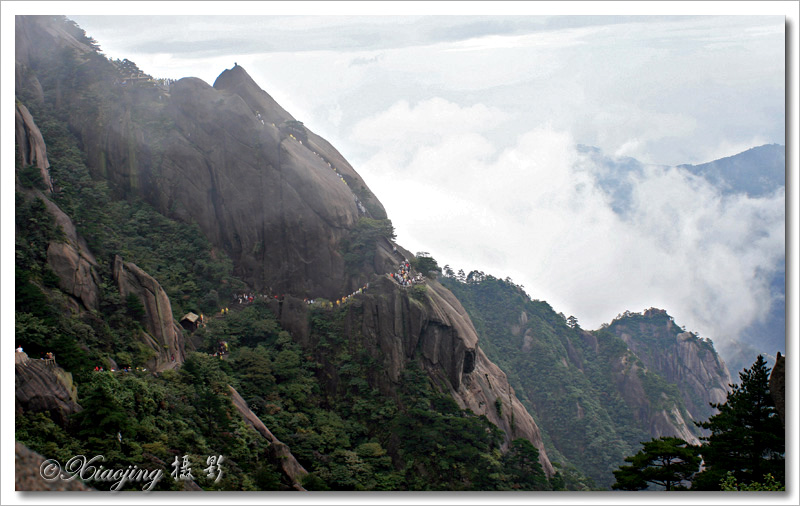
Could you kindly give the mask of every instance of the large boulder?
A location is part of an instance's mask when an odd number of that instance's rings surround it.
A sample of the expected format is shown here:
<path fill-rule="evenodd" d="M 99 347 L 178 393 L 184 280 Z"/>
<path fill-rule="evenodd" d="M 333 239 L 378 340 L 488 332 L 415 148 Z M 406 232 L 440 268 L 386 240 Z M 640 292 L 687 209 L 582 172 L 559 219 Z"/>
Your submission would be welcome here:
<path fill-rule="evenodd" d="M 58 276 L 60 289 L 80 301 L 86 309 L 93 310 L 98 309 L 100 296 L 100 277 L 97 270 L 97 261 L 83 237 L 79 235 L 72 220 L 54 203 L 46 198 L 42 198 L 50 214 L 54 217 L 56 224 L 64 233 L 63 238 L 49 243 L 47 251 L 47 261 L 49 266 Z"/>
<path fill-rule="evenodd" d="M 25 352 L 15 352 L 15 410 L 17 415 L 21 415 L 27 412 L 46 412 L 58 423 L 65 426 L 71 414 L 81 411 L 81 407 L 77 402 L 77 388 L 73 382 L 71 373 L 65 371 L 53 363 L 48 363 L 44 360 L 30 359 Z"/>
<path fill-rule="evenodd" d="M 20 442 L 15 442 L 15 491 L 46 491 L 51 492 L 74 491 L 91 491 L 96 490 L 86 485 L 78 476 L 72 479 L 58 479 L 46 480 L 41 473 L 42 465 L 48 459 L 40 454 L 31 450 Z"/>
<path fill-rule="evenodd" d="M 141 338 L 155 353 L 155 357 L 148 362 L 147 367 L 156 372 L 177 367 L 185 361 L 185 350 L 182 329 L 174 320 L 170 302 L 165 292 L 154 278 L 134 264 L 129 262 L 125 262 L 117 255 L 114 260 L 113 277 L 117 283 L 123 300 L 127 299 L 130 294 L 134 294 L 141 301 L 145 312 L 143 323 L 145 331 L 141 334 Z"/>

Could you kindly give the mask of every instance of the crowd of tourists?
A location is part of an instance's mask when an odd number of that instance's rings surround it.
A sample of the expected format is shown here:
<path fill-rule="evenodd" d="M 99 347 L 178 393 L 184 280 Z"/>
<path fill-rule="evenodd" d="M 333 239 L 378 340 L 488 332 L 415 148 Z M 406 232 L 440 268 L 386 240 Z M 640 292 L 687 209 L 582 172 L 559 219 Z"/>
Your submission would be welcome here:
<path fill-rule="evenodd" d="M 405 260 L 399 264 L 396 272 L 390 273 L 389 276 L 401 286 L 408 287 L 423 281 L 423 276 L 419 273 L 413 274 L 409 262 Z"/>

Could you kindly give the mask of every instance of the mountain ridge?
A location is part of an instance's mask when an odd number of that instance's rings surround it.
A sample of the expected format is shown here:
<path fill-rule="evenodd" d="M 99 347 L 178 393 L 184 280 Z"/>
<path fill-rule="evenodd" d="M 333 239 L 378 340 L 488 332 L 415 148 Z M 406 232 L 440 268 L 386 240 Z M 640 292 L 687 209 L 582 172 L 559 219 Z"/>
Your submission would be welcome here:
<path fill-rule="evenodd" d="M 400 358 L 388 371 L 396 375 L 412 363 L 422 362 L 432 382 L 466 411 L 494 403 L 500 393 L 509 404 L 505 410 L 483 410 L 482 417 L 505 429 L 500 438 L 502 452 L 509 449 L 512 438 L 526 438 L 538 451 L 538 462 L 547 478 L 555 475 L 532 417 L 516 399 L 503 373 L 482 355 L 470 319 L 450 292 L 430 278 L 422 296 L 415 297 L 389 277 L 407 251 L 391 243 L 391 227 L 380 204 L 363 181 L 332 146 L 289 117 L 275 125 L 287 113 L 252 87 L 254 83 L 240 66 L 222 73 L 214 87 L 192 77 L 164 85 L 148 76 L 130 77 L 89 47 L 70 55 L 75 37 L 52 26 L 62 21 L 18 16 L 16 22 L 20 73 L 15 89 L 22 100 L 47 105 L 65 123 L 78 142 L 92 177 L 109 185 L 112 200 L 124 208 L 141 199 L 162 215 L 183 220 L 214 246 L 232 257 L 234 269 L 246 282 L 237 289 L 258 292 L 279 319 L 302 342 L 302 326 L 309 316 L 308 298 L 337 299 L 336 314 L 362 322 L 360 296 L 340 309 L 339 296 L 371 283 L 367 297 L 374 293 L 395 300 L 377 313 L 394 327 L 374 326 L 381 348 L 374 349 L 374 361 L 388 366 L 386 351 L 411 338 L 408 345 L 388 354 Z M 97 268 L 103 278 L 99 309 L 109 308 L 109 297 L 132 318 L 142 318 L 145 331 L 134 345 L 147 347 L 159 357 L 155 366 L 158 371 L 178 366 L 200 375 L 203 358 L 183 351 L 195 347 L 175 321 L 179 315 L 160 302 L 167 299 L 154 277 L 126 258 L 111 255 L 119 246 L 99 243 L 106 232 L 78 219 L 76 227 L 89 235 L 87 252 L 99 258 Z M 53 197 L 59 202 L 70 191 L 67 174 L 59 172 Z M 35 275 L 30 279 L 46 298 L 56 294 Z M 232 282 L 223 275 L 219 289 L 223 297 L 233 292 Z M 208 306 L 219 310 L 221 300 L 215 290 L 207 294 Z M 75 318 L 89 318 L 89 306 L 73 305 Z M 53 46 L 28 44 L 38 36 L 57 43 Z M 116 360 L 141 360 L 130 353 L 117 351 Z M 318 354 L 322 367 L 329 367 L 336 357 Z M 175 338 L 158 337 L 166 327 Z M 118 293 L 105 277 L 113 275 Z M 332 310 L 319 315 L 331 319 Z M 47 272 L 47 262 L 37 268 Z M 60 157 L 55 172 L 62 170 Z"/>
<path fill-rule="evenodd" d="M 391 476 L 391 465 L 434 481 L 437 467 L 420 463 L 425 455 L 448 457 L 457 450 L 431 438 L 407 447 L 398 435 L 381 432 L 392 426 L 412 439 L 432 427 L 468 427 L 455 435 L 488 450 L 469 459 L 475 466 L 506 462 L 524 439 L 536 452 L 538 466 L 551 485 L 568 474 L 555 458 L 581 467 L 570 485 L 578 489 L 595 488 L 580 472 L 606 487 L 612 471 L 642 438 L 676 434 L 695 444 L 699 435 L 691 420 L 704 414 L 701 403 L 724 398 L 725 364 L 691 333 L 680 332 L 664 310 L 648 309 L 642 317 L 659 320 L 638 333 L 623 325 L 630 315 L 590 333 L 550 308 L 479 272 L 469 283 L 438 276 L 396 242 L 384 207 L 338 150 L 290 115 L 238 65 L 223 71 L 212 86 L 194 77 L 166 83 L 129 70 L 136 64 L 109 62 L 67 28 L 52 28 L 53 20 L 18 18 L 18 186 L 19 198 L 34 211 L 39 200 L 66 233 L 66 239 L 47 236 L 45 261 L 28 263 L 24 279 L 18 274 L 18 285 L 45 298 L 66 299 L 61 312 L 107 334 L 75 324 L 74 357 L 87 352 L 115 368 L 144 363 L 168 381 L 189 377 L 207 420 L 234 401 L 236 423 L 245 423 L 260 435 L 253 447 L 281 440 L 285 446 L 271 460 L 289 459 L 282 472 L 285 487 L 300 489 L 335 483 L 338 462 L 347 461 L 352 475 L 368 461 Z M 62 194 L 71 192 L 62 146 L 54 150 L 51 189 L 29 190 L 22 180 L 33 162 L 41 166 L 48 147 L 37 140 L 35 121 L 51 122 L 52 117 L 25 115 L 24 103 L 44 104 L 68 126 L 98 187 L 80 199 L 119 206 L 114 216 L 125 216 L 124 239 L 107 232 L 111 224 L 76 214 Z M 169 240 L 144 235 L 150 229 L 174 231 L 205 256 L 170 260 L 193 264 L 174 279 L 143 252 Z M 326 428 L 341 425 L 357 446 L 340 435 L 333 450 L 330 431 L 318 436 L 301 424 L 296 405 L 315 394 L 340 410 L 315 414 Z M 80 388 L 87 388 L 89 411 L 103 395 L 98 377 L 76 370 Z M 41 324 L 53 316 L 41 313 L 26 321 L 21 335 L 42 347 Z M 176 320 L 192 309 L 206 316 L 197 328 L 183 331 Z M 104 315 L 127 341 L 124 351 L 97 319 Z M 510 302 L 505 308 L 480 291 L 484 283 Z M 229 317 L 226 307 L 236 294 L 249 300 Z M 645 340 L 671 341 L 651 354 Z M 408 272 L 420 282 L 404 287 L 399 282 Z M 271 485 L 274 476 L 262 469 L 255 474 Z M 35 34 L 56 44 L 34 47 Z M 156 446 L 146 447 L 166 459 L 167 448 Z M 235 385 L 222 381 L 220 371 L 236 378 Z M 29 226 L 17 231 L 38 241 Z M 425 374 L 423 382 L 412 381 L 418 368 Z M 171 403 L 163 399 L 152 418 Z M 543 392 L 542 383 L 563 380 Z M 687 393 L 709 387 L 697 399 Z M 36 166 L 44 182 L 48 167 Z M 39 308 L 25 300 L 22 310 Z M 254 437 L 240 427 L 239 438 Z M 39 214 L 30 223 L 47 221 Z"/>

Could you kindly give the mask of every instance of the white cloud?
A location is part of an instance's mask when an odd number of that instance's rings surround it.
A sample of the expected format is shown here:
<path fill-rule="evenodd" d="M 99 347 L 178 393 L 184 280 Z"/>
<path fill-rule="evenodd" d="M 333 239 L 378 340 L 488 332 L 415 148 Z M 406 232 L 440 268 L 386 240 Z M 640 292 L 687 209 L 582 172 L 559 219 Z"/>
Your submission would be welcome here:
<path fill-rule="evenodd" d="M 768 274 L 784 253 L 783 193 L 768 198 L 724 197 L 704 181 L 683 171 L 649 166 L 640 177 L 632 174 L 632 210 L 624 218 L 612 211 L 608 197 L 593 180 L 604 168 L 590 166 L 576 150 L 573 136 L 544 124 L 523 134 L 507 149 L 497 150 L 488 139 L 502 124 L 502 116 L 479 104 L 464 106 L 438 99 L 414 106 L 402 102 L 356 125 L 353 132 L 376 152 L 361 167 L 361 172 L 382 200 L 397 228 L 399 241 L 414 251 L 428 250 L 441 262 L 468 271 L 475 268 L 500 277 L 511 276 L 535 298 L 546 300 L 558 311 L 576 315 L 586 328 L 595 328 L 627 309 L 637 311 L 653 306 L 666 308 L 680 324 L 720 341 L 728 339 L 769 308 Z M 446 135 L 447 124 L 456 134 Z"/>
<path fill-rule="evenodd" d="M 210 83 L 236 60 L 285 109 L 335 145 L 346 156 L 385 205 L 398 230 L 400 242 L 414 251 L 425 250 L 454 266 L 511 276 L 533 295 L 582 320 L 584 327 L 597 326 L 625 309 L 640 310 L 650 305 L 667 308 L 682 324 L 715 338 L 732 333 L 762 310 L 768 297 L 761 271 L 768 271 L 783 245 L 783 198 L 751 200 L 721 197 L 701 181 L 674 170 L 649 169 L 643 178 L 631 180 L 634 220 L 616 215 L 593 179 L 605 168 L 587 166 L 573 147 L 578 143 L 600 147 L 606 153 L 658 164 L 702 163 L 784 138 L 785 26 L 783 17 L 727 16 L 608 18 L 531 18 L 533 22 L 508 24 L 498 17 L 332 17 L 181 19 L 183 26 L 135 24 L 116 17 L 89 21 L 106 31 L 86 30 L 117 56 L 130 58 L 155 76 L 197 75 Z"/>
<path fill-rule="evenodd" d="M 358 138 L 359 142 L 373 146 L 378 146 L 400 140 L 416 144 L 429 145 L 447 136 L 457 136 L 465 133 L 486 131 L 496 127 L 508 116 L 498 109 L 479 104 L 462 108 L 457 104 L 438 97 L 434 97 L 412 106 L 406 101 L 399 101 L 383 112 L 372 117 L 362 119 L 353 129 L 353 134 Z"/>

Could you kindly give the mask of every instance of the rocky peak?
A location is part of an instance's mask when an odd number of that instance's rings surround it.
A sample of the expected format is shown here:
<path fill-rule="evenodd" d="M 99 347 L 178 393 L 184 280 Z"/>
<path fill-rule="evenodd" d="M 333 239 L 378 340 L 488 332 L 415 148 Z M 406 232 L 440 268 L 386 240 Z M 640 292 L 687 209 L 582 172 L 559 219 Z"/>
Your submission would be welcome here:
<path fill-rule="evenodd" d="M 264 119 L 265 123 L 279 125 L 288 120 L 295 119 L 285 110 L 265 91 L 260 88 L 242 66 L 235 65 L 230 69 L 226 69 L 216 79 L 213 86 L 217 90 L 229 92 L 242 98 L 254 113 L 262 116 L 257 119 Z"/>
<path fill-rule="evenodd" d="M 660 374 L 666 381 L 676 384 L 690 413 L 695 420 L 705 420 L 714 413 L 708 403 L 724 403 L 732 381 L 726 365 L 716 352 L 710 340 L 702 339 L 692 333 L 683 331 L 664 310 L 652 308 L 642 314 L 628 313 L 611 324 L 609 329 L 624 341 L 628 346 L 642 361 L 647 368 Z"/>

